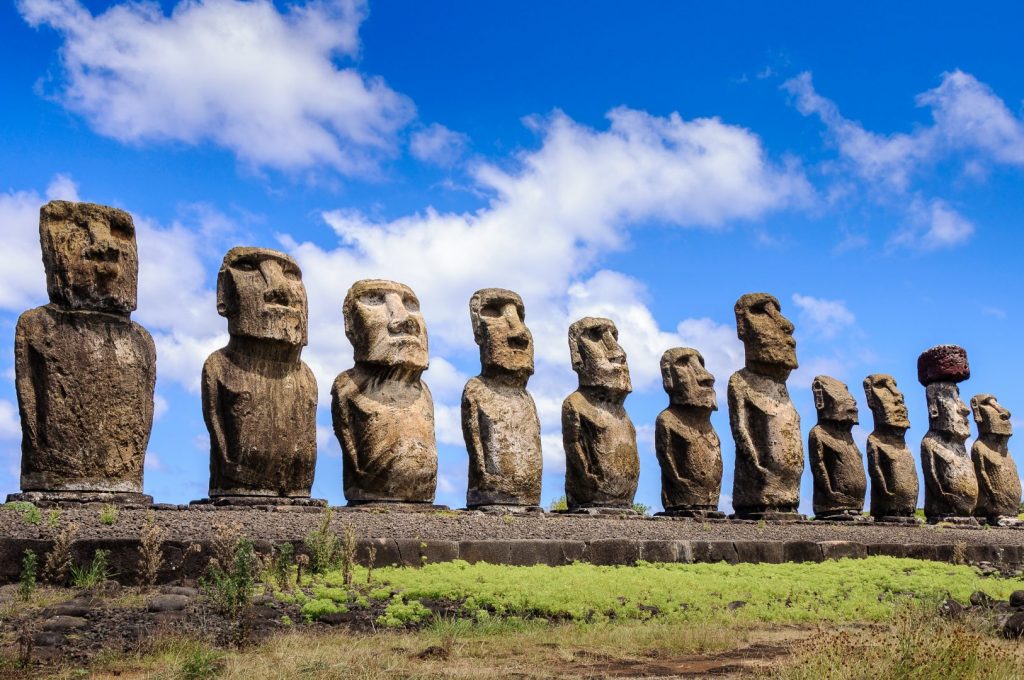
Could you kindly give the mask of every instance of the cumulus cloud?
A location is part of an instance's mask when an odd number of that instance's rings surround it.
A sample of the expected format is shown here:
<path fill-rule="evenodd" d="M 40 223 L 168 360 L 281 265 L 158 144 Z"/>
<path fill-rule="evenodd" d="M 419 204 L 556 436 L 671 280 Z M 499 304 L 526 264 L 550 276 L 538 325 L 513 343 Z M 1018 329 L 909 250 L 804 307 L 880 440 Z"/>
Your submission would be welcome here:
<path fill-rule="evenodd" d="M 56 97 L 69 109 L 82 115 L 97 132 L 126 143 L 175 141 L 190 144 L 210 142 L 227 149 L 247 164 L 292 170 L 324 165 L 348 174 L 373 172 L 379 160 L 397 152 L 397 132 L 415 115 L 411 101 L 389 88 L 379 77 L 366 77 L 354 68 L 338 68 L 336 59 L 356 57 L 359 47 L 358 28 L 367 11 L 359 0 L 311 0 L 305 4 L 286 4 L 281 12 L 270 0 L 199 0 L 179 2 L 167 15 L 156 2 L 123 2 L 95 15 L 76 0 L 19 0 L 18 9 L 30 26 L 51 26 L 64 40 L 59 54 L 63 75 Z"/>
<path fill-rule="evenodd" d="M 983 179 L 990 164 L 1024 167 L 1024 124 L 989 87 L 970 74 L 957 70 L 943 74 L 940 86 L 916 96 L 916 105 L 930 108 L 932 125 L 920 126 L 911 131 L 885 134 L 868 131 L 858 122 L 845 118 L 834 102 L 822 96 L 815 90 L 810 72 L 784 82 L 783 88 L 793 95 L 796 107 L 803 115 L 816 115 L 825 126 L 830 140 L 837 148 L 844 169 L 849 169 L 885 200 L 895 196 L 906 206 L 907 225 L 897 231 L 888 242 L 893 245 L 932 250 L 960 245 L 968 240 L 975 230 L 973 223 L 939 198 L 927 198 L 914 185 L 935 164 L 950 158 L 960 162 L 965 176 Z"/>
<path fill-rule="evenodd" d="M 6 400 L 0 400 L 0 440 L 18 440 L 21 436 L 21 429 L 17 406 L 13 402 Z"/>
<path fill-rule="evenodd" d="M 847 307 L 844 301 L 822 299 L 798 294 L 793 294 L 792 299 L 800 310 L 801 329 L 808 329 L 811 333 L 826 339 L 834 338 L 842 331 L 853 325 L 856 320 L 854 315 Z"/>
<path fill-rule="evenodd" d="M 462 155 L 468 143 L 468 137 L 464 134 L 453 131 L 442 125 L 436 123 L 413 133 L 410 139 L 410 151 L 414 157 L 422 161 L 445 167 L 453 165 Z"/>

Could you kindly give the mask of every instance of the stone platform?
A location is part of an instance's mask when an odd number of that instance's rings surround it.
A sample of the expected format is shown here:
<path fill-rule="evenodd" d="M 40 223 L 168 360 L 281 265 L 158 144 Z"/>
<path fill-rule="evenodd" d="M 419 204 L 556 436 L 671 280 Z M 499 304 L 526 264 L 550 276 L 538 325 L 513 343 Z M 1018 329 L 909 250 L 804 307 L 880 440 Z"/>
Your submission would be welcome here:
<path fill-rule="evenodd" d="M 398 564 L 411 566 L 456 559 L 518 565 L 565 565 L 579 560 L 603 565 L 628 565 L 640 560 L 655 562 L 815 562 L 831 559 L 882 555 L 964 563 L 986 563 L 1009 571 L 1024 565 L 1024 530 L 1013 528 L 883 525 L 864 523 L 805 521 L 781 522 L 546 514 L 495 515 L 481 512 L 444 510 L 410 513 L 383 509 L 335 508 L 330 528 L 340 534 L 348 525 L 358 537 L 357 558 L 365 565 L 371 546 L 375 551 L 375 566 Z M 25 523 L 17 510 L 0 510 L 0 582 L 16 581 L 25 549 L 33 549 L 40 556 L 47 552 L 57 532 L 71 520 L 80 527 L 71 550 L 76 563 L 83 564 L 100 548 L 111 551 L 109 561 L 119 580 L 131 584 L 137 576 L 141 532 L 151 512 L 165 532 L 163 582 L 197 578 L 207 566 L 216 526 L 234 526 L 237 532 L 252 539 L 260 552 L 269 552 L 275 543 L 290 542 L 302 553 L 304 537 L 322 523 L 325 510 L 317 507 L 282 506 L 274 509 L 206 506 L 194 507 L 159 504 L 151 510 L 123 509 L 112 527 L 99 522 L 99 507 L 63 508 L 56 529 Z"/>

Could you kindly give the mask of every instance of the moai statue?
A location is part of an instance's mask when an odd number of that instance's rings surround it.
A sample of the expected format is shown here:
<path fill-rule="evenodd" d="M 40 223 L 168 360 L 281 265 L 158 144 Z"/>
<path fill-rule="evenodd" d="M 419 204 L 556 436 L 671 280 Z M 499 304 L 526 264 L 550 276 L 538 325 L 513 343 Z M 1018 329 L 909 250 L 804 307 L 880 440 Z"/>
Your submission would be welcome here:
<path fill-rule="evenodd" d="M 419 309 L 419 301 L 411 289 L 404 284 L 383 280 L 360 280 L 353 284 L 346 296 L 343 308 L 346 335 L 353 346 L 355 367 L 338 375 L 332 389 L 332 412 L 334 428 L 343 452 L 344 493 L 350 505 L 378 503 L 432 504 L 438 478 L 432 395 L 420 376 L 428 367 L 428 341 L 425 321 Z"/>
<path fill-rule="evenodd" d="M 863 512 L 867 483 L 862 457 L 852 436 L 852 427 L 859 423 L 857 405 L 846 384 L 828 376 L 817 376 L 811 384 L 819 422 L 809 432 L 808 452 L 813 480 L 813 506 L 815 519 L 829 520 L 856 521 L 865 519 Z"/>
<path fill-rule="evenodd" d="M 904 398 L 892 376 L 884 374 L 873 374 L 866 377 L 863 384 L 868 405 L 874 416 L 874 429 L 867 439 L 868 470 L 871 481 L 871 493 L 870 512 L 875 522 L 915 524 L 919 522 L 915 515 L 918 500 L 919 486 L 913 456 L 905 441 L 905 433 L 911 427 Z"/>
<path fill-rule="evenodd" d="M 137 304 L 138 259 L 133 220 L 127 212 L 94 204 L 52 200 L 40 209 L 40 238 L 50 303 L 22 313 L 15 330 L 15 373 L 22 428 L 22 494 L 13 494 L 7 498 L 49 504 L 62 502 L 103 501 L 132 505 L 152 503 L 152 498 L 142 494 L 144 459 L 152 425 L 156 371 L 155 344 L 146 329 L 129 319 Z"/>
<path fill-rule="evenodd" d="M 475 292 L 469 304 L 474 337 L 480 348 L 481 373 L 468 381 L 463 392 L 461 407 L 463 433 L 469 457 L 469 479 L 466 504 L 470 508 L 502 510 L 530 509 L 539 511 L 542 465 L 540 426 L 535 403 L 526 386 L 534 370 L 534 352 L 532 334 L 525 324 L 525 309 L 520 295 L 508 290 L 489 288 Z"/>
<path fill-rule="evenodd" d="M 979 433 L 978 439 L 974 442 L 971 453 L 979 489 L 977 505 L 974 512 L 975 516 L 986 520 L 992 525 L 1017 525 L 1022 492 L 1020 476 L 1008 449 L 1008 441 L 1012 434 L 1011 414 L 990 394 L 980 394 L 972 398 L 971 406 Z"/>
<path fill-rule="evenodd" d="M 742 296 L 735 305 L 738 338 L 745 344 L 745 367 L 731 375 L 728 387 L 728 400 L 731 429 L 735 443 L 736 457 L 733 492 L 734 516 L 741 519 L 804 519 L 797 513 L 804 462 L 799 415 L 793 405 L 785 383 L 791 371 L 798 367 L 792 323 L 782 315 L 778 300 L 767 293 L 750 293 Z"/>
<path fill-rule="evenodd" d="M 221 505 L 292 504 L 324 505 L 325 501 L 309 499 L 316 463 L 316 417 L 317 387 L 313 372 L 299 357 L 307 341 L 307 299 L 298 264 L 285 253 L 263 248 L 236 247 L 227 252 L 219 271 L 217 283 L 217 311 L 228 320 L 229 344 L 208 356 L 202 371 L 202 410 L 210 438 L 210 502 Z"/>
<path fill-rule="evenodd" d="M 929 415 L 929 429 L 921 444 L 922 473 L 925 481 L 925 514 L 930 523 L 945 521 L 970 524 L 974 523 L 972 516 L 978 497 L 978 482 L 964 443 L 970 434 L 968 419 L 970 411 L 961 399 L 957 383 L 970 378 L 970 372 L 966 352 L 956 345 L 940 345 L 925 351 L 918 359 L 918 379 L 925 386 Z"/>
<path fill-rule="evenodd" d="M 663 515 L 708 518 L 725 518 L 718 508 L 723 470 L 720 441 L 711 423 L 711 413 L 717 409 L 717 399 L 714 387 L 714 376 L 706 370 L 703 357 L 697 350 L 689 348 L 672 348 L 663 353 L 660 365 L 664 388 L 670 399 L 670 405 L 660 413 L 656 420 L 655 441 L 656 454 L 661 468 L 662 492 Z"/>
<path fill-rule="evenodd" d="M 639 475 L 639 461 L 635 429 L 623 405 L 632 388 L 625 354 L 618 342 L 618 332 L 613 322 L 603 318 L 585 317 L 570 325 L 568 336 L 572 365 L 579 378 L 579 388 L 564 400 L 562 407 L 562 431 L 566 462 L 565 490 L 569 510 L 594 513 L 631 511 Z"/>

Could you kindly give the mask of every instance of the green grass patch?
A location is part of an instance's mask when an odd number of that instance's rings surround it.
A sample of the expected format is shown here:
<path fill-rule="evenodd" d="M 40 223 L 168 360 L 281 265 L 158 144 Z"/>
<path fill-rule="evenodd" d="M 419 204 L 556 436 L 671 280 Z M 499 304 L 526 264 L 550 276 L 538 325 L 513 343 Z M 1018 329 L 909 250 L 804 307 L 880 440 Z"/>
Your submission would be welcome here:
<path fill-rule="evenodd" d="M 419 569 L 389 567 L 374 569 L 373 600 L 394 592 L 390 606 L 395 619 L 408 616 L 402 607 L 425 599 L 461 602 L 466 616 L 472 618 L 482 611 L 501 616 L 538 617 L 586 622 L 657 619 L 672 621 L 706 621 L 710 619 L 779 623 L 880 621 L 891 617 L 900 605 L 914 601 L 936 601 L 948 595 L 964 602 L 975 590 L 1005 600 L 1013 590 L 1024 588 L 1024 579 L 982 578 L 974 568 L 934 562 L 874 556 L 867 559 L 831 561 L 820 563 L 753 564 L 639 564 L 633 567 L 607 567 L 581 563 L 560 567 L 537 566 L 521 567 L 457 561 L 427 565 Z M 353 595 L 343 588 L 315 587 L 313 595 L 347 605 Z M 366 570 L 356 570 L 356 584 L 365 583 Z M 337 583 L 336 574 L 325 574 L 325 583 Z"/>

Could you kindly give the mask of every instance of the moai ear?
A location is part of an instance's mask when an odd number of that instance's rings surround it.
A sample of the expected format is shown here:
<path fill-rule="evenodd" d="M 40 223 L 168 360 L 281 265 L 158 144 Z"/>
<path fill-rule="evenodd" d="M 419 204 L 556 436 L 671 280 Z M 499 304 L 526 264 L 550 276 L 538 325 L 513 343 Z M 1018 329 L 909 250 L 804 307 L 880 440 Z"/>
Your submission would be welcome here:
<path fill-rule="evenodd" d="M 812 383 L 812 390 L 814 397 L 816 410 L 821 410 L 825 408 L 824 391 L 821 382 L 816 379 Z"/>
<path fill-rule="evenodd" d="M 217 311 L 220 316 L 227 316 L 228 309 L 227 298 L 225 288 L 228 284 L 227 277 L 227 272 L 222 268 L 218 275 L 217 285 L 216 304 Z"/>
<path fill-rule="evenodd" d="M 937 403 L 932 403 L 928 405 L 929 417 L 935 418 L 939 416 L 939 411 Z"/>

